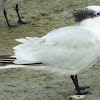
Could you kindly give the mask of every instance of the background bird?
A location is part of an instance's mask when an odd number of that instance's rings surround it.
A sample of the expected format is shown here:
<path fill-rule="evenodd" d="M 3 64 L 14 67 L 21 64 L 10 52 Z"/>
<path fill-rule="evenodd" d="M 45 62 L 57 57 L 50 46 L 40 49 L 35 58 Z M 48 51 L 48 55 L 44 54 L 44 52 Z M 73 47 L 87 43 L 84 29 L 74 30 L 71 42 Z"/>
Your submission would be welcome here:
<path fill-rule="evenodd" d="M 9 28 L 11 27 L 15 27 L 17 25 L 10 25 L 9 21 L 8 21 L 6 9 L 8 9 L 12 7 L 15 7 L 15 11 L 17 12 L 18 18 L 18 23 L 21 24 L 26 24 L 30 22 L 24 22 L 22 21 L 19 13 L 18 4 L 22 2 L 23 1 L 25 0 L 0 0 L 0 8 L 4 10 L 3 11 L 7 24 Z"/>
<path fill-rule="evenodd" d="M 84 87 L 80 87 L 78 83 L 78 80 L 77 75 L 82 71 L 90 67 L 99 59 L 100 55 L 100 11 L 100 6 L 89 6 L 87 7 L 82 9 L 74 14 L 75 20 L 77 23 L 76 25 L 67 27 L 63 27 L 58 29 L 56 29 L 50 32 L 46 35 L 40 38 L 36 37 L 32 38 L 33 37 L 28 37 L 20 39 L 16 39 L 16 41 L 23 43 L 13 48 L 15 53 L 15 56 L 10 56 L 10 60 L 9 58 L 9 54 L 8 56 L 1 56 L 1 63 L 5 63 L 24 64 L 36 64 L 40 63 L 46 65 L 46 68 L 45 66 L 40 68 L 42 70 L 50 71 L 54 72 L 58 74 L 65 74 L 68 76 L 70 76 L 75 86 L 76 91 L 77 89 L 77 94 L 80 95 L 90 93 L 87 91 L 83 92 L 81 91 L 87 89 L 85 88 L 89 88 L 88 86 Z"/>

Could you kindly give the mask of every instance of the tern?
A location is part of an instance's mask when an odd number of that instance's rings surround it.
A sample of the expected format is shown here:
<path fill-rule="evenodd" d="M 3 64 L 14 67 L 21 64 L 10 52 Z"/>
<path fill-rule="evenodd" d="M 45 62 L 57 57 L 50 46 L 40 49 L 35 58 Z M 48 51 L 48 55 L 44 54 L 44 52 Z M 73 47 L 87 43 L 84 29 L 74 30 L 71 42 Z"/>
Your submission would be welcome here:
<path fill-rule="evenodd" d="M 8 21 L 6 9 L 8 9 L 12 7 L 15 7 L 15 11 L 17 12 L 18 18 L 19 19 L 18 22 L 20 24 L 26 24 L 30 22 L 26 22 L 22 21 L 19 13 L 18 4 L 22 2 L 23 1 L 25 0 L 0 0 L 0 7 L 3 11 L 4 16 L 5 16 L 6 21 L 9 28 L 17 26 L 15 25 L 10 25 L 9 21 Z"/>
<path fill-rule="evenodd" d="M 15 40 L 22 43 L 18 45 L 13 48 L 15 53 L 15 55 L 13 56 L 1 56 L 1 63 L 11 63 L 20 65 L 21 64 L 32 64 L 41 63 L 45 65 L 47 66 L 39 69 L 44 70 L 52 71 L 58 74 L 63 73 L 67 75 L 68 76 L 70 76 L 75 86 L 76 92 L 77 90 L 77 95 L 89 94 L 89 91 L 85 91 L 85 89 L 89 88 L 88 86 L 84 87 L 80 87 L 78 82 L 78 78 L 77 75 L 81 72 L 90 67 L 98 61 L 100 56 L 100 6 L 88 6 L 74 13 L 73 15 L 75 19 L 76 24 L 73 26 L 64 27 L 57 29 L 54 30 L 48 33 L 44 36 L 40 38 L 38 37 L 29 37 L 18 39 Z M 3 59 L 7 59 L 10 58 L 9 60 L 5 60 Z"/>

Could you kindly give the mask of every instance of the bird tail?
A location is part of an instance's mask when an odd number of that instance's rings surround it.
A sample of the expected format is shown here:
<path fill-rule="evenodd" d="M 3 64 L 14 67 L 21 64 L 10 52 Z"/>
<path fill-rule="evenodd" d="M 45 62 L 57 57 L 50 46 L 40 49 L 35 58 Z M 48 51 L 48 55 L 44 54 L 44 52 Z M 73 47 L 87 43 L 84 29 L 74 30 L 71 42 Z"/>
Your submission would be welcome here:
<path fill-rule="evenodd" d="M 37 63 L 23 64 L 16 64 L 13 62 L 17 59 L 16 58 L 15 56 L 7 55 L 0 55 L 0 70 L 5 69 L 17 68 L 21 68 L 32 69 L 41 71 L 45 72 L 54 73 L 56 73 L 54 74 L 58 76 L 59 73 L 59 75 L 63 74 L 67 74 L 69 76 L 71 74 L 68 74 L 69 72 L 68 70 L 67 73 L 65 69 L 63 69 L 55 67 L 47 66 L 43 64 L 40 62 L 41 63 Z"/>
<path fill-rule="evenodd" d="M 0 55 L 0 69 L 4 69 L 15 68 L 30 68 L 30 65 L 39 66 L 43 65 L 41 64 L 43 63 L 39 63 L 25 64 L 16 64 L 13 62 L 17 59 L 16 58 L 15 56 L 7 55 Z"/>
<path fill-rule="evenodd" d="M 15 56 L 7 55 L 0 55 L 0 65 L 12 64 L 16 64 L 13 62 L 17 59 L 16 58 Z M 33 65 L 42 64 L 41 61 L 40 63 L 36 63 L 24 64 L 19 64 L 20 65 Z M 18 64 L 17 64 L 17 65 L 18 65 Z"/>
<path fill-rule="evenodd" d="M 0 58 L 0 65 L 11 64 L 15 64 L 12 62 L 16 60 L 16 57 L 9 55 L 1 55 Z"/>

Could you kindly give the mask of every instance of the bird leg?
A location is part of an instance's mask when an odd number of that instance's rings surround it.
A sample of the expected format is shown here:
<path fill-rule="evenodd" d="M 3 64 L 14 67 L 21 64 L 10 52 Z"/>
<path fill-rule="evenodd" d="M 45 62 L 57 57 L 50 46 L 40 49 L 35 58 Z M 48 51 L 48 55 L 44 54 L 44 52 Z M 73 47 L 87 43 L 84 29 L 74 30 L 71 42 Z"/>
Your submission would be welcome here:
<path fill-rule="evenodd" d="M 17 13 L 19 21 L 18 19 L 18 23 L 21 24 L 27 24 L 31 22 L 29 21 L 25 22 L 21 20 L 20 14 L 19 13 L 18 4 L 17 4 L 15 9 Z"/>
<path fill-rule="evenodd" d="M 82 86 L 84 87 L 80 87 L 79 86 L 80 90 L 84 90 L 90 87 L 88 86 Z M 78 85 L 78 80 L 77 75 L 75 75 L 75 79 L 77 82 Z"/>
<path fill-rule="evenodd" d="M 14 27 L 17 25 L 10 25 L 10 24 L 7 17 L 7 13 L 5 9 L 4 10 L 3 12 L 7 23 L 7 24 L 9 28 Z"/>
<path fill-rule="evenodd" d="M 85 89 L 89 88 L 89 86 L 81 87 L 79 87 L 77 75 L 71 75 L 71 78 L 75 86 L 75 88 L 77 91 L 77 95 L 80 95 L 89 94 L 89 91 L 83 92 L 81 92 L 81 90 L 85 90 Z"/>

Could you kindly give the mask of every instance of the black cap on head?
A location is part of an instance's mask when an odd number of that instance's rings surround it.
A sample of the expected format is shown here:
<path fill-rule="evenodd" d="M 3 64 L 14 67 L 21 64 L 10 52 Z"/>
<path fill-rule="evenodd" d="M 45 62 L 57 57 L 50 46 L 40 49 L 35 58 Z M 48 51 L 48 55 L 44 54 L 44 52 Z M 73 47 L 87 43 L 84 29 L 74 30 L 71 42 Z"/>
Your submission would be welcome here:
<path fill-rule="evenodd" d="M 80 22 L 84 20 L 85 19 L 89 18 L 93 18 L 99 15 L 100 14 L 95 11 L 87 8 L 83 8 L 85 9 L 80 10 L 73 14 L 74 18 L 75 18 L 75 22 Z"/>

